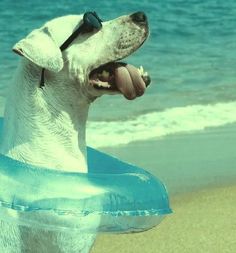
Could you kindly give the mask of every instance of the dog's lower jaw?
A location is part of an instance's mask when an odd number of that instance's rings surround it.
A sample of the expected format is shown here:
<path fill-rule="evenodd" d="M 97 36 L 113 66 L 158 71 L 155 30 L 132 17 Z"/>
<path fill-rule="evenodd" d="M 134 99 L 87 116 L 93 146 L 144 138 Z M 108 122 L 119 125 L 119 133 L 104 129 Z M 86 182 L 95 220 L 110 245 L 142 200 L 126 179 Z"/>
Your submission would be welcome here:
<path fill-rule="evenodd" d="M 16 74 L 14 83 L 15 85 L 9 93 L 10 94 L 7 100 L 5 113 L 3 137 L 1 143 L 1 152 L 6 155 L 18 160 L 29 163 L 34 165 L 54 169 L 87 173 L 86 151 L 85 130 L 89 104 L 83 97 L 79 97 L 75 90 L 65 88 L 60 86 L 60 82 L 56 83 L 57 87 L 46 86 L 43 90 L 37 87 L 37 80 L 25 80 L 25 76 L 34 76 L 28 71 L 34 71 L 36 68 L 29 68 L 28 61 L 23 60 Z M 64 96 L 59 96 L 55 93 L 60 93 Z"/>

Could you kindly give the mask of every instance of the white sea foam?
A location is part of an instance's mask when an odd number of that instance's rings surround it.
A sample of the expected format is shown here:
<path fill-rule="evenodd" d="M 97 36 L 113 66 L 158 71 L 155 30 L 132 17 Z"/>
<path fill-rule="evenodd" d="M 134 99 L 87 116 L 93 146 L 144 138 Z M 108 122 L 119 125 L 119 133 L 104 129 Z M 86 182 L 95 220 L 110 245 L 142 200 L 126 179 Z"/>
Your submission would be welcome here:
<path fill-rule="evenodd" d="M 96 122 L 92 121 L 88 122 L 87 137 L 87 141 L 88 145 L 95 147 L 110 146 L 114 146 L 122 144 L 127 144 L 133 141 L 145 140 L 158 137 L 163 137 L 167 135 L 192 131 L 203 130 L 208 127 L 217 127 L 236 122 L 236 102 L 230 102 L 226 103 L 221 103 L 205 105 L 194 105 L 190 106 L 173 108 L 160 112 L 154 112 L 141 115 L 134 119 L 125 121 L 101 122 Z"/>

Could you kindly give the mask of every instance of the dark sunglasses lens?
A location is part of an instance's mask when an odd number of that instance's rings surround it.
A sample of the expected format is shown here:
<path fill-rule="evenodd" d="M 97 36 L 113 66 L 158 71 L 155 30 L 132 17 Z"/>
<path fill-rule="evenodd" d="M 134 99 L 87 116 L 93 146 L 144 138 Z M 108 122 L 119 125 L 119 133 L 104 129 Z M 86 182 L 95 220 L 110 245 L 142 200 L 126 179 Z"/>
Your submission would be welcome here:
<path fill-rule="evenodd" d="M 85 13 L 83 19 L 84 22 L 87 27 L 98 29 L 101 29 L 102 25 L 101 21 L 97 15 L 96 13 L 88 12 L 89 13 Z"/>

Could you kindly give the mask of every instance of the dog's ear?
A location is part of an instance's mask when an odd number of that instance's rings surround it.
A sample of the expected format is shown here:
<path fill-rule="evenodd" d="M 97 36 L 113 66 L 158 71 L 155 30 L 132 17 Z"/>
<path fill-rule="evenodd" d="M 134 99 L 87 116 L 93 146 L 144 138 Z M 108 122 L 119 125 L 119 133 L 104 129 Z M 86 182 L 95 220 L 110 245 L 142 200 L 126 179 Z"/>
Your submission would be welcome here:
<path fill-rule="evenodd" d="M 18 54 L 25 57 L 37 65 L 50 71 L 59 72 L 63 67 L 63 61 L 62 54 L 59 47 L 53 39 L 49 30 L 47 27 L 43 27 L 43 28 L 35 30 L 32 32 L 25 38 L 16 43 L 13 48 L 13 51 Z"/>

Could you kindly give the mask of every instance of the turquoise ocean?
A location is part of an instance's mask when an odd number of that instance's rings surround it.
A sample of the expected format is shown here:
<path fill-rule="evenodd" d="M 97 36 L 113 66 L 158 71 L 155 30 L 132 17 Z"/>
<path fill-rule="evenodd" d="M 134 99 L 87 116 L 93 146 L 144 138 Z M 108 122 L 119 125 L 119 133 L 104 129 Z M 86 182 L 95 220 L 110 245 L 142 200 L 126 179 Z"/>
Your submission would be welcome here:
<path fill-rule="evenodd" d="M 14 44 L 34 29 L 39 27 L 45 22 L 55 17 L 71 14 L 80 14 L 86 11 L 96 11 L 104 21 L 142 10 L 148 15 L 151 34 L 144 46 L 124 61 L 138 66 L 142 65 L 152 78 L 151 86 L 147 90 L 145 96 L 130 102 L 121 96 L 105 96 L 95 101 L 90 110 L 88 126 L 88 143 L 94 147 L 115 146 L 141 140 L 146 140 L 173 134 L 183 133 L 198 130 L 203 131 L 210 127 L 216 127 L 236 122 L 236 6 L 236 0 L 221 1 L 217 0 L 173 0 L 113 1 L 82 1 L 68 0 L 46 1 L 38 0 L 30 1 L 20 0 L 16 1 L 10 0 L 0 0 L 0 112 L 2 109 L 8 86 L 19 60 L 18 56 L 12 53 L 11 49 Z"/>

